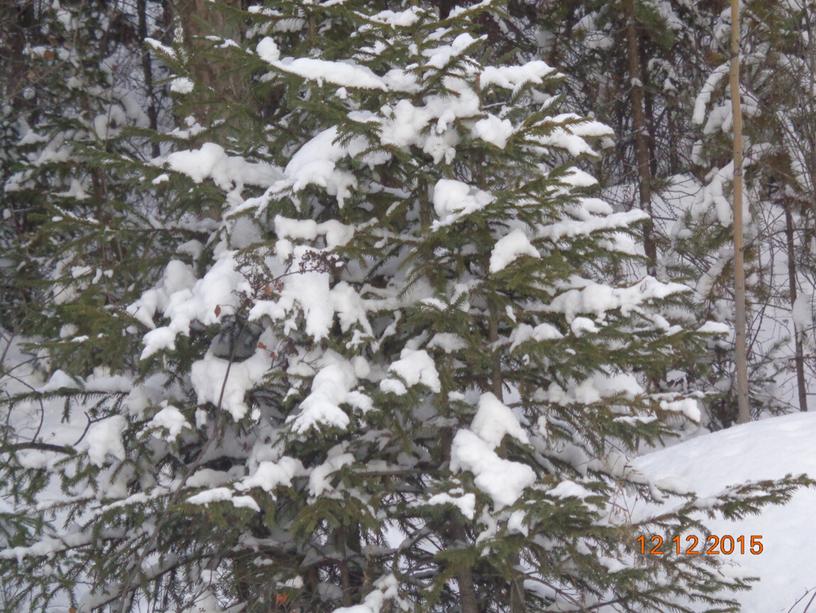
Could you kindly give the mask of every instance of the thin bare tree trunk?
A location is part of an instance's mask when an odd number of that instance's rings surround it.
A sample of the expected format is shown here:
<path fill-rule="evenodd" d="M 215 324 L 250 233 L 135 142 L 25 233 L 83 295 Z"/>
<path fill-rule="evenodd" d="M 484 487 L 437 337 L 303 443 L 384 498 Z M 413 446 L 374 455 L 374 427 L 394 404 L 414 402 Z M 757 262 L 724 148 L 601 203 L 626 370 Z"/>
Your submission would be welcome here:
<path fill-rule="evenodd" d="M 743 231 L 743 178 L 742 174 L 743 156 L 743 127 L 740 96 L 740 0 L 731 0 L 731 40 L 730 91 L 732 100 L 733 132 L 734 198 L 733 207 L 735 294 L 735 346 L 736 392 L 738 406 L 737 423 L 748 423 L 751 419 L 748 395 L 747 353 L 746 336 L 746 308 Z"/>
<path fill-rule="evenodd" d="M 144 42 L 148 35 L 147 26 L 147 11 L 146 0 L 137 0 L 138 26 L 139 41 L 141 45 L 141 56 L 143 73 L 145 85 L 145 94 L 148 100 L 147 113 L 149 119 L 150 129 L 154 131 L 158 131 L 158 114 L 154 87 L 152 63 L 150 53 Z M 157 158 L 160 154 L 160 147 L 158 142 L 152 142 L 152 155 Z"/>
<path fill-rule="evenodd" d="M 635 0 L 623 0 L 623 10 L 626 23 L 625 29 L 627 42 L 628 68 L 633 127 L 634 132 L 638 173 L 640 208 L 648 213 L 649 218 L 644 225 L 644 249 L 647 259 L 648 274 L 654 275 L 656 271 L 657 252 L 654 237 L 652 209 L 652 183 L 650 155 L 646 121 L 644 110 L 644 92 L 640 59 L 640 54 L 635 15 Z"/>
<path fill-rule="evenodd" d="M 792 308 L 794 307 L 797 297 L 796 268 L 793 219 L 790 207 L 787 203 L 785 209 L 786 233 L 787 258 L 790 300 Z M 807 389 L 804 371 L 804 356 L 801 332 L 798 328 L 794 317 L 795 369 L 796 373 L 799 407 L 801 411 L 807 411 Z"/>

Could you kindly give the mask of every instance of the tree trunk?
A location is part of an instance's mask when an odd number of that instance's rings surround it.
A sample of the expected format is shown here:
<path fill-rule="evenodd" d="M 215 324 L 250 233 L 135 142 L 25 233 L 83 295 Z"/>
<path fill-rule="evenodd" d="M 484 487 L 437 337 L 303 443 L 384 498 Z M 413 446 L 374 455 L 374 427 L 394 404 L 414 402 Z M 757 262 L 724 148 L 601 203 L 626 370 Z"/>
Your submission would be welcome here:
<path fill-rule="evenodd" d="M 736 392 L 738 406 L 737 423 L 748 423 L 751 419 L 748 395 L 747 353 L 746 336 L 746 304 L 743 233 L 743 179 L 742 175 L 743 155 L 743 130 L 740 96 L 740 12 L 739 0 L 731 0 L 731 44 L 730 87 L 733 121 L 733 163 L 734 169 L 733 192 L 733 209 L 735 296 L 735 346 Z"/>
<path fill-rule="evenodd" d="M 793 310 L 797 297 L 796 267 L 793 220 L 790 206 L 785 204 L 786 237 L 790 301 Z M 804 371 L 804 357 L 802 335 L 794 319 L 795 367 L 797 384 L 799 407 L 801 411 L 807 411 L 807 389 Z"/>
<path fill-rule="evenodd" d="M 478 601 L 475 590 L 472 571 L 470 567 L 459 570 L 456 576 L 458 586 L 461 609 L 461 613 L 479 613 Z M 455 542 L 467 543 L 467 534 L 458 517 L 450 522 L 450 533 Z"/>
<path fill-rule="evenodd" d="M 655 274 L 657 257 L 651 204 L 652 194 L 652 185 L 651 166 L 647 128 L 644 110 L 644 97 L 638 36 L 636 29 L 635 8 L 635 0 L 623 0 L 623 9 L 626 25 L 627 53 L 631 108 L 636 152 L 640 206 L 649 216 L 644 225 L 644 249 L 647 260 L 647 269 L 650 276 Z"/>
<path fill-rule="evenodd" d="M 247 84 L 240 73 L 226 71 L 226 67 L 214 57 L 210 51 L 211 44 L 205 40 L 205 36 L 215 36 L 240 42 L 241 38 L 241 29 L 228 12 L 230 8 L 237 9 L 241 6 L 240 0 L 222 0 L 220 8 L 208 0 L 173 0 L 171 3 L 174 14 L 179 20 L 184 33 L 184 40 L 189 56 L 189 65 L 197 86 L 204 89 L 196 94 L 199 104 L 197 112 L 202 118 L 208 121 L 220 116 L 217 105 L 226 101 L 233 103 L 245 102 L 248 94 Z"/>
<path fill-rule="evenodd" d="M 145 39 L 148 37 L 147 26 L 147 13 L 146 0 L 137 0 L 138 26 L 139 41 L 141 45 L 141 58 L 145 87 L 145 94 L 148 102 L 147 111 L 151 130 L 155 132 L 158 130 L 158 114 L 155 95 L 152 64 L 150 53 L 145 43 Z M 158 142 L 152 142 L 152 155 L 157 158 L 160 154 L 160 147 Z"/>

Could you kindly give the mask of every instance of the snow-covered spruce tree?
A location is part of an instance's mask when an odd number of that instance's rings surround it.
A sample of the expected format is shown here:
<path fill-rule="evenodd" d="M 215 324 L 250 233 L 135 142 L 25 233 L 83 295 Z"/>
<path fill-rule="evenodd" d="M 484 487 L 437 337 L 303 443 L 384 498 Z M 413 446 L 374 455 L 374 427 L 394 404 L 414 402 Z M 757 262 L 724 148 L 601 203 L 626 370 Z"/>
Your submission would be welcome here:
<path fill-rule="evenodd" d="M 21 590 L 6 606 L 42 610 L 51 602 L 124 611 L 135 608 L 323 612 L 580 610 L 613 602 L 621 610 L 670 610 L 674 601 L 697 598 L 727 606 L 717 588 L 744 584 L 719 575 L 712 559 L 692 556 L 643 558 L 637 553 L 637 533 L 676 533 L 695 524 L 696 501 L 635 518 L 614 512 L 624 492 L 652 497 L 659 491 L 626 467 L 625 450 L 668 433 L 667 422 L 697 417 L 695 399 L 654 392 L 652 379 L 670 365 L 681 367 L 699 339 L 662 316 L 662 304 L 682 298 L 684 288 L 646 278 L 629 287 L 616 285 L 617 271 L 633 258 L 629 230 L 642 213 L 615 213 L 588 193 L 594 180 L 577 167 L 608 128 L 557 109 L 557 73 L 541 61 L 496 66 L 481 31 L 500 2 L 452 11 L 444 22 L 422 6 L 379 12 L 351 0 L 319 4 L 284 2 L 252 13 L 259 39 L 241 53 L 225 43 L 224 57 L 261 69 L 256 88 L 275 96 L 268 129 L 255 137 L 281 168 L 201 139 L 191 149 L 174 151 L 142 167 L 143 182 L 190 233 L 169 232 L 178 249 L 151 287 L 134 282 L 126 294 L 94 306 L 129 323 L 112 372 L 54 373 L 48 383 L 12 398 L 9 410 L 44 416 L 45 427 L 18 428 L 4 438 L 7 483 L 20 527 L 0 555 L 3 579 Z M 736 487 L 704 507 L 736 515 L 787 497 L 794 482 Z M 310 55 L 291 40 L 307 33 Z M 65 356 L 56 355 L 51 368 L 68 368 Z"/>

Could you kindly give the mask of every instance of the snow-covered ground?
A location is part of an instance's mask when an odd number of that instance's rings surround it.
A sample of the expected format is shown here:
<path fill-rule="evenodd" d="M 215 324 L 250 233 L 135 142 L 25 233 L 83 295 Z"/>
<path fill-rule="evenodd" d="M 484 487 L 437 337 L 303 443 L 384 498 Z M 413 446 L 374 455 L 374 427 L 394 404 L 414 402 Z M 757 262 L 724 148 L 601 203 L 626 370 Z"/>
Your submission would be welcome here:
<path fill-rule="evenodd" d="M 763 480 L 804 473 L 816 478 L 816 411 L 771 418 L 697 437 L 668 448 L 641 456 L 634 461 L 634 466 L 653 479 L 665 479 L 675 487 L 692 490 L 703 497 L 715 494 L 727 486 L 750 480 Z M 738 521 L 710 520 L 706 522 L 713 534 L 739 536 L 761 535 L 764 549 L 760 555 L 730 555 L 727 562 L 738 574 L 759 577 L 752 590 L 738 594 L 744 613 L 795 613 L 816 612 L 816 489 L 799 490 L 787 505 L 766 507 L 760 515 L 747 517 Z"/>

